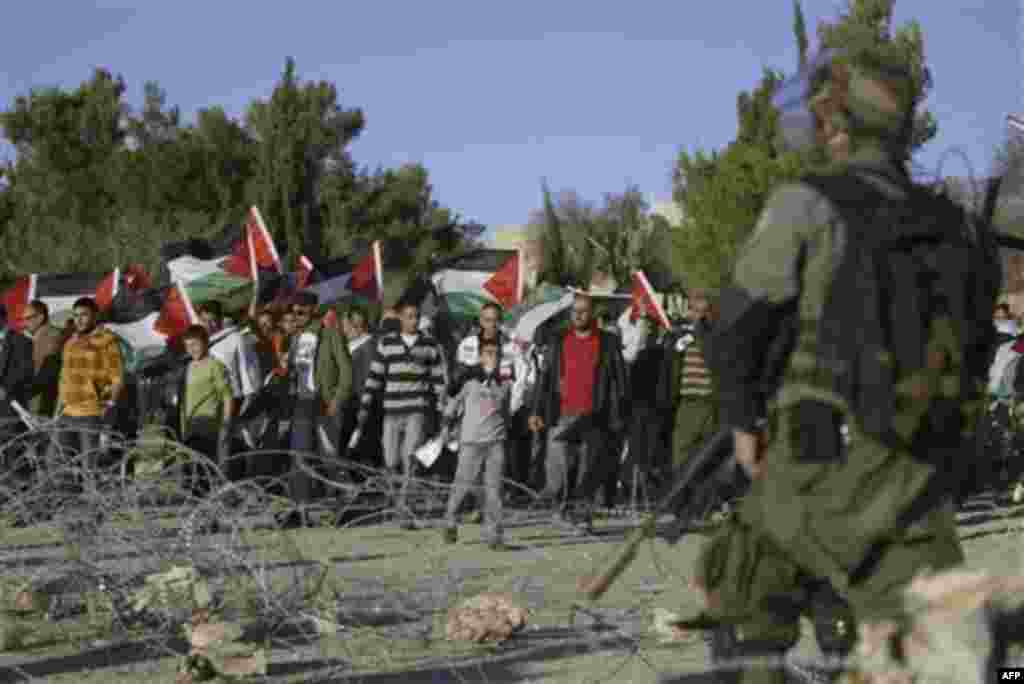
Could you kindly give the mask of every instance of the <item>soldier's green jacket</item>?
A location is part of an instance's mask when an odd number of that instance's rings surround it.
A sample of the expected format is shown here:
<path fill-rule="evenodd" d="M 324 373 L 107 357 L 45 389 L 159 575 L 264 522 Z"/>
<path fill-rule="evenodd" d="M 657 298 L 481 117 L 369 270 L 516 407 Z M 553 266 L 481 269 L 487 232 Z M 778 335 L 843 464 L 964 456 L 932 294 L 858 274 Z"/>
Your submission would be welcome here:
<path fill-rule="evenodd" d="M 799 571 L 830 580 L 862 612 L 887 612 L 898 599 L 893 593 L 925 564 L 937 569 L 959 563 L 963 555 L 956 540 L 951 507 L 942 501 L 923 511 L 911 511 L 936 484 L 936 468 L 883 445 L 860 431 L 839 396 L 801 380 L 801 370 L 813 363 L 814 335 L 832 279 L 843 253 L 846 230 L 838 214 L 826 198 L 804 183 L 783 185 L 770 197 L 754 231 L 738 257 L 732 285 L 721 294 L 719 322 L 713 334 L 710 359 L 719 394 L 719 416 L 722 426 L 752 431 L 765 410 L 760 366 L 764 349 L 780 334 L 785 312 L 795 310 L 799 313 L 799 332 L 795 348 L 786 360 L 782 384 L 773 401 L 774 426 L 766 452 L 763 476 L 754 482 L 738 513 L 735 530 L 713 541 L 701 560 L 701 582 L 718 596 L 713 612 L 741 621 L 752 618 L 766 594 L 784 591 L 784 586 L 757 586 L 759 573 L 776 583 Z M 844 413 L 850 439 L 842 459 L 807 459 L 805 434 L 810 425 L 795 408 L 807 400 L 832 405 Z M 851 160 L 849 167 L 894 199 L 903 196 L 907 175 L 878 151 L 866 149 Z M 888 544 L 917 550 L 907 554 L 889 553 L 874 564 L 882 576 L 859 576 L 869 556 Z M 758 563 L 757 556 L 770 547 L 783 565 Z M 875 611 L 870 603 L 889 602 Z"/>

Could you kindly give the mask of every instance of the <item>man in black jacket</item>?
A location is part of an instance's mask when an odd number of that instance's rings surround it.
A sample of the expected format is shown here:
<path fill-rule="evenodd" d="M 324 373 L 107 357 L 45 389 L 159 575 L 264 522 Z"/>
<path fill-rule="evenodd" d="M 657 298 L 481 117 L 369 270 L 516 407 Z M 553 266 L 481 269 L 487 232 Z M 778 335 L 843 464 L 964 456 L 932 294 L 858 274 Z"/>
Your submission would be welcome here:
<path fill-rule="evenodd" d="M 13 455 L 5 452 L 8 444 L 22 429 L 19 418 L 10 403 L 16 401 L 27 409 L 28 400 L 33 378 L 33 345 L 30 339 L 8 327 L 8 314 L 5 306 L 0 302 L 0 459 L 8 466 Z"/>
<path fill-rule="evenodd" d="M 573 301 L 570 329 L 561 334 L 556 334 L 546 349 L 529 422 L 530 431 L 537 432 L 547 429 L 547 450 L 543 499 L 552 503 L 561 492 L 569 499 L 569 471 L 575 464 L 577 472 L 575 498 L 584 502 L 579 521 L 590 530 L 593 496 L 606 478 L 608 469 L 618 465 L 617 454 L 607 453 L 607 445 L 617 442 L 612 437 L 621 433 L 625 426 L 627 375 L 619 338 L 597 328 L 593 315 L 593 301 L 587 294 L 579 293 Z"/>

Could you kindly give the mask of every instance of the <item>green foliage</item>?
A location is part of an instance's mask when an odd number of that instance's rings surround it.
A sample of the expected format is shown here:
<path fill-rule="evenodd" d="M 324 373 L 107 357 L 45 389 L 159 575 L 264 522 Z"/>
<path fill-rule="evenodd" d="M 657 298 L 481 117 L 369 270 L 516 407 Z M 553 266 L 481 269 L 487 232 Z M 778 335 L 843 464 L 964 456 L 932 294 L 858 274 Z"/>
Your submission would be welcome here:
<path fill-rule="evenodd" d="M 794 24 L 793 28 L 798 50 L 798 68 L 803 68 L 807 62 L 809 43 L 807 35 L 805 19 L 799 0 L 794 0 Z"/>
<path fill-rule="evenodd" d="M 766 198 L 782 181 L 795 179 L 803 169 L 800 159 L 790 156 L 775 160 L 756 146 L 732 145 L 719 155 L 709 158 L 698 153 L 693 159 L 684 153 L 680 158 L 679 167 L 685 175 L 694 167 L 699 182 L 685 193 L 685 221 L 675 232 L 676 266 L 684 274 L 686 286 L 718 288 L 724 284 L 739 249 L 752 230 Z M 714 164 L 715 173 L 703 176 L 699 173 L 710 164 Z"/>
<path fill-rule="evenodd" d="M 914 81 L 915 102 L 919 105 L 924 102 L 933 85 L 931 73 L 926 62 L 922 30 L 918 21 L 910 21 L 894 30 L 892 19 L 895 0 L 850 0 L 836 22 L 823 22 L 818 27 L 818 38 L 822 48 L 840 48 L 856 53 L 869 53 L 883 63 L 887 62 L 909 67 Z M 931 111 L 919 107 L 915 121 L 911 147 L 915 151 L 932 139 L 937 133 L 938 123 Z"/>
<path fill-rule="evenodd" d="M 637 186 L 628 186 L 623 193 L 606 193 L 600 205 L 583 200 L 575 191 L 563 191 L 555 198 L 545 182 L 542 186 L 543 208 L 532 215 L 529 228 L 540 244 L 542 266 L 538 281 L 556 285 L 588 286 L 597 275 L 608 275 L 620 286 L 629 283 L 635 270 L 642 270 L 649 273 L 662 273 L 668 266 L 666 255 L 670 253 L 671 228 L 663 219 L 651 215 L 648 204 Z"/>
<path fill-rule="evenodd" d="M 536 226 L 541 252 L 542 271 L 539 280 L 561 286 L 582 278 L 574 278 L 573 270 L 568 258 L 563 231 L 562 220 L 555 206 L 550 189 L 545 180 L 542 185 L 543 199 L 543 214 L 532 222 Z"/>
<path fill-rule="evenodd" d="M 55 88 L 39 89 L 15 99 L 13 108 L 0 116 L 5 135 L 18 151 L 18 159 L 9 173 L 16 202 L 23 202 L 32 214 L 50 216 L 59 220 L 69 220 L 93 228 L 99 227 L 114 203 L 115 178 L 109 173 L 110 163 L 124 141 L 124 132 L 120 122 L 127 108 L 122 98 L 127 87 L 119 76 L 116 80 L 108 71 L 97 69 L 91 78 L 71 93 Z"/>
<path fill-rule="evenodd" d="M 673 199 L 683 214 L 682 224 L 675 227 L 674 269 L 682 274 L 687 285 L 717 288 L 724 284 L 740 247 L 752 230 L 768 196 L 779 184 L 796 179 L 823 161 L 819 153 L 810 152 L 798 155 L 777 150 L 778 122 L 771 100 L 785 76 L 780 72 L 766 69 L 754 91 L 741 93 L 737 99 L 738 128 L 736 138 L 720 152 L 680 151 L 673 174 Z M 922 101 L 931 87 L 931 79 L 924 60 L 923 41 L 919 25 L 913 22 L 892 31 L 892 0 L 852 0 L 836 22 L 819 24 L 818 35 L 821 47 L 861 51 L 870 50 L 884 60 L 898 60 L 911 65 L 918 102 Z M 935 135 L 936 126 L 933 115 L 924 110 L 915 121 L 913 148 L 917 149 Z M 805 62 L 808 43 L 801 5 L 795 1 L 793 27 L 800 65 Z"/>
<path fill-rule="evenodd" d="M 135 112 L 127 105 L 125 80 L 100 69 L 74 90 L 40 89 L 16 98 L 10 110 L 0 113 L 0 128 L 17 151 L 16 161 L 0 167 L 0 283 L 25 272 L 99 271 L 130 263 L 142 263 L 154 274 L 159 272 L 159 247 L 167 241 L 212 236 L 226 224 L 242 221 L 251 205 L 258 205 L 280 248 L 295 260 L 303 253 L 315 261 L 348 254 L 361 238 L 386 236 L 407 239 L 414 255 L 408 265 L 426 263 L 424 255 L 453 252 L 467 237 L 456 214 L 435 200 L 427 169 L 419 165 L 375 171 L 358 170 L 347 149 L 366 124 L 361 110 L 342 106 L 334 83 L 301 81 L 291 58 L 269 98 L 251 102 L 242 121 L 233 119 L 219 105 L 199 110 L 193 123 L 187 123 L 156 82 L 145 82 L 142 106 Z"/>
<path fill-rule="evenodd" d="M 366 122 L 360 109 L 345 109 L 339 104 L 337 87 L 330 82 L 304 83 L 299 81 L 293 59 L 288 58 L 284 73 L 269 99 L 252 102 L 247 113 L 247 125 L 260 144 L 256 173 L 253 179 L 253 196 L 278 239 L 288 248 L 294 261 L 303 253 L 318 257 L 322 248 L 322 218 L 316 190 L 327 166 L 343 167 L 348 158 L 346 148 L 361 132 Z"/>

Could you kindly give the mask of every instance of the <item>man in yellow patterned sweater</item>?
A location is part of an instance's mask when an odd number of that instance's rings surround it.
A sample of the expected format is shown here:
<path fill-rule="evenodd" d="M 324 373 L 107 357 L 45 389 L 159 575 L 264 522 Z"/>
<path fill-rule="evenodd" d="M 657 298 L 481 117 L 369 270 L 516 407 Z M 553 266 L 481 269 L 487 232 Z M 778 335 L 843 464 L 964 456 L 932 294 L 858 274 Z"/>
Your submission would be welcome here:
<path fill-rule="evenodd" d="M 116 403 L 124 387 L 123 364 L 119 343 L 113 333 L 97 325 L 98 307 L 92 298 L 81 298 L 75 302 L 73 309 L 74 332 L 63 347 L 62 367 L 58 390 L 58 410 L 62 415 L 58 443 L 64 453 L 73 452 L 83 455 L 87 460 L 82 465 L 90 470 L 97 466 L 101 431 L 114 420 Z"/>

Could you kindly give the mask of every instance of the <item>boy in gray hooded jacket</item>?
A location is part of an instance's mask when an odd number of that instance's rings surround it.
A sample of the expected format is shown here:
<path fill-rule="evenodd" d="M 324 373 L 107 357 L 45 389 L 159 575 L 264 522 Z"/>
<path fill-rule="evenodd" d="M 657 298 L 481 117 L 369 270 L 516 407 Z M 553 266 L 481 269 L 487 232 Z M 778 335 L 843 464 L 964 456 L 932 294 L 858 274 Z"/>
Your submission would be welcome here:
<path fill-rule="evenodd" d="M 503 379 L 498 371 L 498 345 L 493 341 L 485 341 L 479 346 L 480 365 L 470 371 L 458 395 L 447 407 L 446 418 L 451 421 L 461 414 L 459 433 L 460 447 L 454 485 L 448 501 L 444 537 L 446 543 L 455 543 L 458 537 L 456 516 L 463 501 L 483 469 L 485 506 L 484 537 L 492 551 L 504 549 L 501 520 L 502 514 L 501 486 L 504 467 L 512 383 L 507 378 Z"/>

